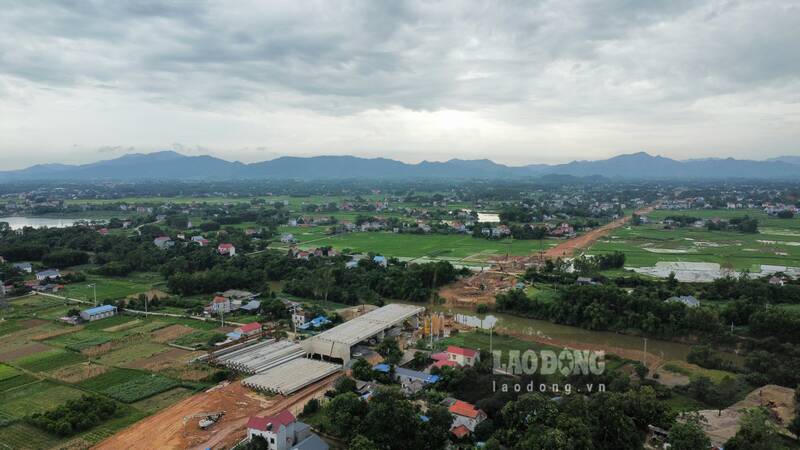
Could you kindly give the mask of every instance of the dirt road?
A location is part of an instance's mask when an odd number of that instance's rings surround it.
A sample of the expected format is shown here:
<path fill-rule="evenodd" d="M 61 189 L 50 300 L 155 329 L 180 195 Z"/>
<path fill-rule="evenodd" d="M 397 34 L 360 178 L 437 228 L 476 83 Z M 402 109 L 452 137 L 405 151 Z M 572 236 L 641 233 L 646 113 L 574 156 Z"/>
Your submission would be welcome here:
<path fill-rule="evenodd" d="M 630 221 L 631 216 L 626 216 L 571 239 L 565 241 L 556 246 L 549 249 L 544 252 L 544 257 L 552 259 L 574 257 L 577 251 L 590 247 L 594 242 Z M 636 211 L 636 214 L 646 214 L 652 211 L 653 207 L 647 207 Z"/>
<path fill-rule="evenodd" d="M 261 396 L 237 382 L 194 395 L 134 424 L 112 436 L 94 447 L 95 449 L 112 450 L 151 448 L 192 449 L 229 449 L 246 436 L 246 424 L 250 416 L 275 414 L 287 408 L 294 414 L 298 414 L 311 398 L 322 396 L 338 376 L 334 375 L 287 397 L 282 396 L 268 397 Z M 200 418 L 190 418 L 184 426 L 184 417 L 203 412 L 214 412 L 225 411 L 225 415 L 218 423 L 206 430 L 199 429 L 197 423 Z"/>

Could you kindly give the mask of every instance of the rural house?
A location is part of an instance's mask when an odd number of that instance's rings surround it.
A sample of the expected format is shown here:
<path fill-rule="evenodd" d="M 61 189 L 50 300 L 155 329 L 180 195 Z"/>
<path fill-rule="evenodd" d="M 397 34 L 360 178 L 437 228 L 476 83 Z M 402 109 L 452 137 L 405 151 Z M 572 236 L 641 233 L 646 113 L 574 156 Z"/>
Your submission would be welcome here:
<path fill-rule="evenodd" d="M 229 313 L 231 310 L 231 304 L 230 299 L 223 296 L 215 296 L 210 305 L 206 308 L 206 312 L 210 314 Z"/>
<path fill-rule="evenodd" d="M 28 262 L 25 262 L 21 263 L 15 263 L 11 266 L 14 268 L 23 272 L 30 273 L 32 273 L 32 264 Z"/>
<path fill-rule="evenodd" d="M 233 244 L 227 243 L 223 243 L 219 244 L 217 249 L 219 254 L 225 256 L 235 256 L 236 252 L 235 246 Z"/>
<path fill-rule="evenodd" d="M 160 249 L 164 250 L 170 248 L 174 247 L 175 243 L 171 239 L 170 237 L 166 236 L 161 236 L 153 239 L 153 244 Z"/>
<path fill-rule="evenodd" d="M 56 269 L 50 269 L 42 271 L 36 273 L 36 279 L 39 281 L 45 281 L 54 280 L 60 278 L 60 272 Z"/>
<path fill-rule="evenodd" d="M 268 450 L 328 450 L 329 446 L 315 434 L 311 430 L 307 424 L 297 421 L 293 414 L 287 410 L 285 410 L 275 415 L 262 417 L 255 416 L 250 418 L 247 424 L 247 434 L 248 440 L 252 440 L 255 435 L 265 438 Z"/>
<path fill-rule="evenodd" d="M 700 306 L 700 301 L 693 296 L 690 295 L 686 296 L 670 297 L 665 301 L 675 303 L 682 303 L 688 307 L 692 308 Z"/>
<path fill-rule="evenodd" d="M 474 366 L 475 362 L 479 360 L 479 353 L 475 350 L 451 345 L 446 348 L 447 360 L 454 362 L 461 366 Z"/>
<path fill-rule="evenodd" d="M 233 331 L 242 336 L 253 336 L 261 333 L 262 329 L 262 324 L 255 322 L 240 326 Z"/>
<path fill-rule="evenodd" d="M 485 412 L 477 408 L 472 404 L 459 400 L 444 400 L 449 403 L 448 411 L 453 415 L 454 419 L 451 428 L 451 432 L 457 436 L 461 435 L 464 436 L 474 431 L 477 425 L 486 420 L 487 416 Z"/>

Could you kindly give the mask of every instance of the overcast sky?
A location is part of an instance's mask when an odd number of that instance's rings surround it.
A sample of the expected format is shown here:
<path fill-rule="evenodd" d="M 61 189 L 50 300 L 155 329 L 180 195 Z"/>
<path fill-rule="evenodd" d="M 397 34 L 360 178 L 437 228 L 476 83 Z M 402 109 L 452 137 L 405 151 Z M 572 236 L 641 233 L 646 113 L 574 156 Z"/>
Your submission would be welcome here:
<path fill-rule="evenodd" d="M 50 162 L 78 163 L 167 149 L 249 162 L 289 155 L 347 154 L 388 157 L 407 161 L 487 158 L 512 165 L 604 158 L 622 153 L 644 151 L 680 159 L 727 156 L 757 159 L 800 152 L 800 2 L 796 1 L 527 1 L 516 2 L 287 1 L 249 2 L 43 1 L 3 2 L 0 26 L 0 170 Z"/>

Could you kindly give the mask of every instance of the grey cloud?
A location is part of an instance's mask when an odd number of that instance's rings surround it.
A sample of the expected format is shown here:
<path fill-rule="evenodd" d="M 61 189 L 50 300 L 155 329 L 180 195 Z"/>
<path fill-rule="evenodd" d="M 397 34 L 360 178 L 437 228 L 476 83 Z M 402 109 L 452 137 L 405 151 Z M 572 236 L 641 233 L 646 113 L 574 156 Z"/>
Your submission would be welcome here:
<path fill-rule="evenodd" d="M 739 91 L 791 78 L 796 82 L 800 62 L 791 50 L 800 39 L 798 6 L 779 1 L 750 3 L 673 1 L 647 2 L 631 0 L 611 2 L 413 2 L 257 3 L 249 5 L 219 2 L 41 2 L 9 4 L 0 22 L 10 38 L 0 45 L 0 73 L 43 85 L 66 87 L 96 83 L 156 101 L 174 102 L 196 108 L 233 101 L 256 102 L 265 107 L 293 106 L 342 113 L 395 106 L 417 109 L 469 109 L 571 95 L 620 95 L 614 87 L 641 82 L 658 87 L 655 100 L 689 101 L 704 96 Z M 552 73 L 555 68 L 571 63 L 570 79 Z M 617 98 L 635 106 L 637 98 Z"/>

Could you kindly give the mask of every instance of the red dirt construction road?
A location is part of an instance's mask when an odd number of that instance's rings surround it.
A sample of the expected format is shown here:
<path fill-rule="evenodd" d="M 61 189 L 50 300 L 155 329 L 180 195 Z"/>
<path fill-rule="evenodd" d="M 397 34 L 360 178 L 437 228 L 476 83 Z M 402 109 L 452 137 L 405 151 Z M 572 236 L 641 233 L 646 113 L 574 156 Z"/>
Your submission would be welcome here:
<path fill-rule="evenodd" d="M 272 397 L 262 396 L 236 382 L 194 395 L 168 407 L 124 429 L 92 448 L 104 450 L 164 449 L 229 449 L 246 436 L 246 423 L 251 415 L 269 415 L 288 409 L 296 415 L 311 398 L 323 396 L 338 376 L 337 374 L 309 386 L 287 397 L 279 395 Z M 225 416 L 216 424 L 205 430 L 201 430 L 198 426 L 199 417 L 188 419 L 184 425 L 184 417 L 204 412 L 215 412 L 225 410 Z"/>
<path fill-rule="evenodd" d="M 556 246 L 549 249 L 544 252 L 544 257 L 550 259 L 563 258 L 567 258 L 575 256 L 576 252 L 589 247 L 600 238 L 608 234 L 627 223 L 632 217 L 626 216 L 571 239 L 565 241 Z M 647 207 L 636 211 L 636 214 L 646 214 L 652 211 L 654 207 Z"/>

